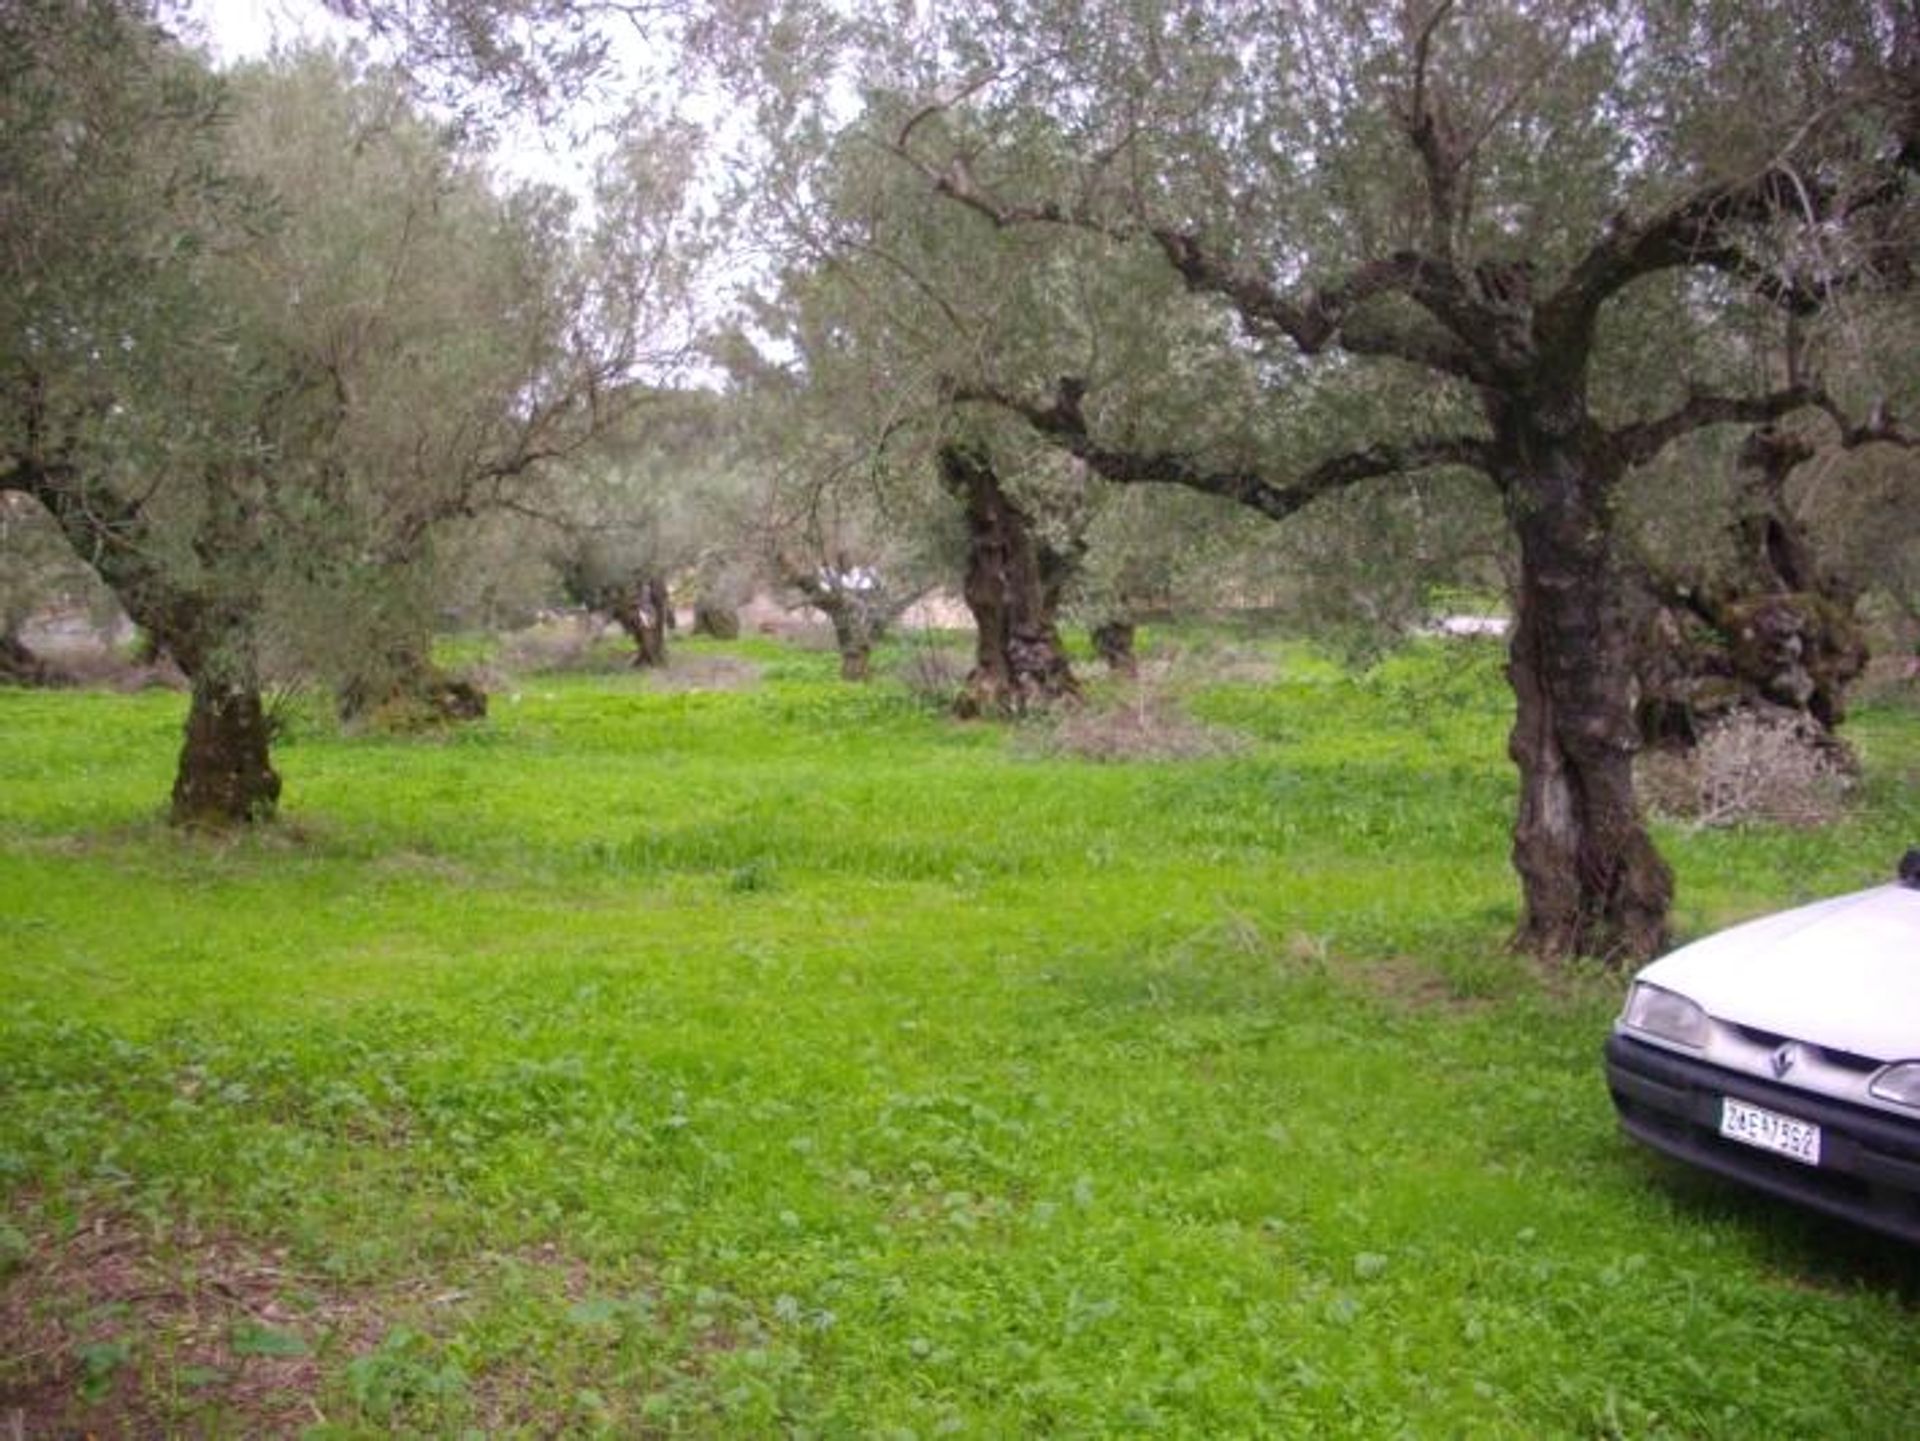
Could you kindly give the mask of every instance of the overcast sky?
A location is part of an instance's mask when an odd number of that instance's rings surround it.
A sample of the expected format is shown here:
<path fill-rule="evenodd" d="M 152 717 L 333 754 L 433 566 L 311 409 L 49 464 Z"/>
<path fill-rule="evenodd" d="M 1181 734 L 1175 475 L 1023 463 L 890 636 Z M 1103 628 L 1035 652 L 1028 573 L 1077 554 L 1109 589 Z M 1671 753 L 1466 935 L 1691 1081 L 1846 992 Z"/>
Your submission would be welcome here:
<path fill-rule="evenodd" d="M 348 32 L 314 0 L 192 0 L 192 8 L 199 18 L 217 59 L 224 64 L 265 55 L 276 41 L 292 42 L 304 37 L 319 38 Z"/>
<path fill-rule="evenodd" d="M 349 40 L 362 32 L 328 12 L 319 0 L 186 0 L 218 65 L 225 66 L 264 56 L 277 45 L 293 45 L 302 41 Z M 506 124 L 498 134 L 493 148 L 494 162 L 503 174 L 522 180 L 541 180 L 565 186 L 585 200 L 591 188 L 591 173 L 597 146 L 574 137 L 548 137 L 529 125 Z"/>

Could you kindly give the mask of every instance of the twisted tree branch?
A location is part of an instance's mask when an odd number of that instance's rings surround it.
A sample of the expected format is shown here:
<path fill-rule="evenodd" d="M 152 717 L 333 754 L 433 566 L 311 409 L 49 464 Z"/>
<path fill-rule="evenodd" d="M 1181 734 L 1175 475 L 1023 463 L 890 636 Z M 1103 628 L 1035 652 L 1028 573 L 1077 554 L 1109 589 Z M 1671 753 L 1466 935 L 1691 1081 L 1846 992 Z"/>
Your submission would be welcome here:
<path fill-rule="evenodd" d="M 1820 392 L 1803 385 L 1795 385 L 1761 396 L 1729 396 L 1706 393 L 1692 394 L 1683 405 L 1663 416 L 1618 427 L 1610 437 L 1629 465 L 1642 465 L 1652 460 L 1668 445 L 1683 436 L 1711 425 L 1733 423 L 1763 424 L 1821 400 Z"/>
<path fill-rule="evenodd" d="M 1299 475 L 1279 480 L 1254 468 L 1212 468 L 1180 452 L 1135 450 L 1105 445 L 1092 436 L 1082 407 L 1087 385 L 1079 377 L 1061 377 L 1052 401 L 1043 405 L 996 386 L 953 382 L 944 387 L 950 402 L 991 404 L 1020 417 L 1043 437 L 1073 455 L 1102 477 L 1119 484 L 1172 484 L 1233 501 L 1277 520 L 1289 517 L 1313 501 L 1368 479 L 1446 466 L 1464 466 L 1486 470 L 1490 463 L 1489 442 L 1477 436 L 1433 437 L 1402 444 L 1378 443 L 1328 458 Z"/>

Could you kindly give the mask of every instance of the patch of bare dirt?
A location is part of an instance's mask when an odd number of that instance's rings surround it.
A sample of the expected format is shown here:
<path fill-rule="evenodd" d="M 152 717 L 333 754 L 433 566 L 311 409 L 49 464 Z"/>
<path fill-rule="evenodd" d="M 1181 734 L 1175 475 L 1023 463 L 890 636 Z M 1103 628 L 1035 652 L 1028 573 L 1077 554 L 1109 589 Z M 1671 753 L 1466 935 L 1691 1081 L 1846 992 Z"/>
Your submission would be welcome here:
<path fill-rule="evenodd" d="M 607 1322 L 596 1322 L 595 1304 L 607 1300 L 589 1265 L 554 1242 L 476 1255 L 448 1272 L 387 1285 L 356 1288 L 302 1269 L 283 1248 L 212 1231 L 99 1210 L 72 1221 L 30 1201 L 0 1222 L 0 1441 L 191 1436 L 292 1437 L 330 1419 L 324 1408 L 359 1359 L 389 1356 L 403 1369 L 435 1353 L 436 1316 L 452 1324 L 477 1294 L 518 1293 L 530 1304 L 562 1311 L 577 1326 L 605 1325 L 610 1346 L 633 1315 L 653 1316 L 659 1294 L 644 1268 L 619 1287 Z M 479 1430 L 545 1434 L 555 1427 L 554 1401 L 544 1372 L 509 1362 L 461 1378 L 465 1411 Z M 750 1315 L 687 1313 L 664 1306 L 650 1325 L 662 1341 L 660 1374 L 697 1378 L 712 1354 L 733 1350 L 756 1332 Z M 393 1415 L 377 1407 L 343 1420 L 400 1425 Z M 578 1380 L 609 1386 L 590 1363 Z M 611 1389 L 612 1422 L 624 1419 Z"/>
<path fill-rule="evenodd" d="M 291 1266 L 284 1251 L 188 1228 L 165 1235 L 137 1218 L 100 1212 L 72 1224 L 41 1216 L 22 1228 L 25 1244 L 0 1282 L 0 1437 L 136 1437 L 221 1432 L 260 1436 L 294 1435 L 324 1418 L 316 1406 L 322 1350 L 368 1346 L 384 1329 L 383 1308 Z"/>
<path fill-rule="evenodd" d="M 1426 963 L 1409 956 L 1390 956 L 1351 961 L 1341 969 L 1370 994 L 1396 1008 L 1407 1011 L 1466 1014 L 1489 1007 L 1493 1003 L 1490 997 L 1462 993 L 1456 981 Z"/>

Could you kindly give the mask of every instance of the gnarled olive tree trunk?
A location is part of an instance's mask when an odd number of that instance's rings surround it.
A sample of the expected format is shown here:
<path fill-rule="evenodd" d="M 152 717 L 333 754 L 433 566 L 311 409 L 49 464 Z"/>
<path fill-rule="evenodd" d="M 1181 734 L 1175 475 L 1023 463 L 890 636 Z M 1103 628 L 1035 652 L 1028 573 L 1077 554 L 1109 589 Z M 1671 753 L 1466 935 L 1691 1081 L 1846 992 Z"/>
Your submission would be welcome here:
<path fill-rule="evenodd" d="M 1821 565 L 1812 539 L 1786 493 L 1792 473 L 1817 454 L 1810 442 L 1773 424 L 1754 429 L 1739 451 L 1740 495 L 1730 527 L 1735 563 L 1725 575 L 1649 572 L 1644 579 L 1655 608 L 1641 635 L 1639 724 L 1647 744 L 1689 749 L 1717 724 L 1743 713 L 1790 722 L 1809 745 L 1851 765 L 1846 745 L 1833 731 L 1845 717 L 1847 690 L 1865 669 L 1868 656 L 1855 587 Z"/>
<path fill-rule="evenodd" d="M 842 679 L 851 682 L 865 682 L 871 675 L 871 652 L 876 638 L 874 618 L 857 597 L 838 597 L 838 604 L 822 605 L 818 600 L 813 603 L 826 612 L 834 633 L 836 648 L 840 658 L 840 674 Z"/>
<path fill-rule="evenodd" d="M 921 592 L 896 590 L 869 567 L 838 558 L 826 564 L 811 567 L 793 555 L 779 555 L 776 562 L 785 581 L 808 605 L 826 615 L 833 631 L 843 681 L 863 682 L 871 676 L 871 651 L 893 623 L 916 600 Z"/>
<path fill-rule="evenodd" d="M 46 506 L 78 552 L 88 555 L 96 571 L 159 654 L 170 654 L 191 683 L 191 701 L 171 795 L 170 820 L 177 825 L 227 829 L 269 819 L 276 810 L 282 784 L 271 763 L 272 724 L 263 702 L 252 622 L 260 607 L 258 594 L 239 582 L 215 594 L 178 582 L 148 548 L 152 539 L 142 509 L 89 486 L 68 463 L 17 456 L 13 479 Z M 231 491 L 215 487 L 202 530 L 192 541 L 210 573 L 251 544 L 248 507 Z M 98 543 L 109 527 L 116 543 Z"/>
<path fill-rule="evenodd" d="M 431 660 L 431 636 L 425 626 L 403 626 L 381 646 L 372 649 L 358 673 L 348 678 L 339 689 L 338 706 L 341 719 L 350 722 L 367 720 L 403 730 L 484 719 L 489 702 L 485 688 L 469 679 L 450 674 Z"/>
<path fill-rule="evenodd" d="M 742 631 L 738 607 L 723 601 L 703 599 L 695 603 L 693 611 L 693 633 L 722 641 L 738 640 Z"/>
<path fill-rule="evenodd" d="M 660 668 L 666 666 L 668 659 L 667 632 L 672 622 L 671 601 L 666 581 L 658 575 L 647 575 L 636 579 L 632 584 L 609 598 L 612 616 L 634 643 L 635 651 L 631 664 L 636 668 Z"/>
<path fill-rule="evenodd" d="M 191 682 L 190 703 L 171 798 L 170 819 L 173 824 L 208 829 L 228 829 L 271 819 L 277 809 L 282 783 L 269 757 L 274 727 L 264 704 L 249 607 L 235 602 L 216 604 L 199 595 L 155 583 L 135 587 L 133 615 L 174 658 Z"/>
<path fill-rule="evenodd" d="M 1137 627 L 1133 621 L 1124 619 L 1110 619 L 1094 627 L 1090 633 L 1090 639 L 1096 652 L 1113 674 L 1131 677 L 1138 674 L 1138 661 L 1135 647 Z"/>
<path fill-rule="evenodd" d="M 1647 956 L 1662 948 L 1674 880 L 1644 827 L 1633 787 L 1633 759 L 1639 743 L 1633 708 L 1633 652 L 1624 618 L 1626 582 L 1615 556 L 1608 500 L 1620 467 L 1603 433 L 1583 418 L 1570 434 L 1553 434 L 1521 415 L 1500 424 L 1493 460 L 1519 546 L 1521 567 L 1508 670 L 1517 708 L 1508 751 L 1518 770 L 1520 790 L 1512 857 L 1523 887 L 1523 911 L 1514 942 L 1529 954 L 1550 958 L 1584 954 L 1612 959 Z"/>
<path fill-rule="evenodd" d="M 563 588 L 569 599 L 596 614 L 610 617 L 634 643 L 635 651 L 631 663 L 635 668 L 658 668 L 667 665 L 667 631 L 674 625 L 670 594 L 665 577 L 641 566 L 618 563 L 596 551 L 587 536 L 559 560 Z"/>
<path fill-rule="evenodd" d="M 270 761 L 272 727 L 257 683 L 203 671 L 193 677 L 190 707 L 172 793 L 170 819 L 176 825 L 218 829 L 270 819 L 276 811 L 282 784 Z"/>
<path fill-rule="evenodd" d="M 969 538 L 968 561 L 963 596 L 977 627 L 976 659 L 958 707 L 965 714 L 1015 714 L 1080 695 L 1058 632 L 1055 612 L 1067 569 L 1061 556 L 1046 554 L 1026 513 L 1007 495 L 989 460 L 978 452 L 952 444 L 939 451 L 942 485 L 963 505 Z"/>

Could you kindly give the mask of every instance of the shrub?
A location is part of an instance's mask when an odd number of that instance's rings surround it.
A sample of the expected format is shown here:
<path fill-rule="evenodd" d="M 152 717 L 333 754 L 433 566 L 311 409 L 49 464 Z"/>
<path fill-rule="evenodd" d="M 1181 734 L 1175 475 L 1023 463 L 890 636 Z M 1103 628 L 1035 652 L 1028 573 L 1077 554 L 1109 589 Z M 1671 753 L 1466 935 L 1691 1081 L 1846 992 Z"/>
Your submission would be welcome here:
<path fill-rule="evenodd" d="M 942 709 L 951 705 L 961 689 L 971 665 L 970 653 L 962 649 L 941 644 L 933 631 L 923 631 L 913 636 L 899 671 L 901 680 L 916 699 Z"/>
<path fill-rule="evenodd" d="M 1195 720 L 1182 707 L 1166 685 L 1178 654 L 1169 650 L 1141 667 L 1135 679 L 1117 685 L 1094 703 L 1061 713 L 1047 734 L 1045 749 L 1051 753 L 1098 761 L 1139 761 L 1196 759 L 1229 754 L 1242 749 L 1246 741 L 1239 734 Z"/>
<path fill-rule="evenodd" d="M 498 662 L 513 674 L 533 674 L 615 670 L 629 663 L 614 645 L 602 643 L 609 625 L 600 618 L 582 614 L 563 614 L 540 622 L 504 639 Z"/>
<path fill-rule="evenodd" d="M 1650 752 L 1641 757 L 1635 772 L 1641 796 L 1655 811 L 1708 828 L 1754 821 L 1813 827 L 1837 820 L 1855 778 L 1855 764 L 1845 747 L 1805 717 L 1740 709 L 1710 727 L 1691 752 Z"/>

